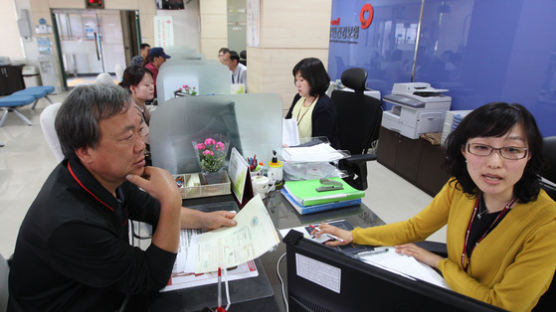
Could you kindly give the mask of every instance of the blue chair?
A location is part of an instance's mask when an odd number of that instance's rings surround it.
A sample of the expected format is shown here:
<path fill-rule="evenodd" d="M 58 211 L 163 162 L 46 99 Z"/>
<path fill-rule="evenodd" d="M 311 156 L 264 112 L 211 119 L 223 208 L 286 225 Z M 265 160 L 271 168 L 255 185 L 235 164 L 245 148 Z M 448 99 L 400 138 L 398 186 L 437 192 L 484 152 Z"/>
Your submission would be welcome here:
<path fill-rule="evenodd" d="M 10 95 L 29 95 L 34 96 L 35 100 L 33 104 L 32 109 L 35 109 L 35 107 L 38 101 L 43 97 L 48 100 L 51 105 L 53 103 L 51 99 L 47 96 L 50 94 L 55 90 L 53 86 L 36 86 L 34 87 L 30 87 L 13 93 Z"/>
<path fill-rule="evenodd" d="M 0 108 L 4 108 L 5 112 L 0 121 L 0 127 L 2 127 L 4 123 L 7 118 L 8 112 L 12 111 L 20 118 L 24 121 L 30 126 L 32 125 L 32 122 L 20 112 L 17 108 L 26 105 L 30 104 L 36 101 L 35 97 L 31 95 L 17 95 L 13 94 L 0 99 Z"/>

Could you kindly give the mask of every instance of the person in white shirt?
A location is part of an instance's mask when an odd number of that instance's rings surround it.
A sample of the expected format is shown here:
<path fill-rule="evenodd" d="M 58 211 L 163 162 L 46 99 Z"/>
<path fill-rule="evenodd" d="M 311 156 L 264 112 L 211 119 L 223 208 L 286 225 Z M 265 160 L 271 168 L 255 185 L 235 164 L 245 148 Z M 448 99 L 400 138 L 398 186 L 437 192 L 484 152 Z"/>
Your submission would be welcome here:
<path fill-rule="evenodd" d="M 240 58 L 236 51 L 230 51 L 224 55 L 224 65 L 228 66 L 228 67 L 232 73 L 232 84 L 242 84 L 246 86 L 247 67 L 239 62 Z"/>

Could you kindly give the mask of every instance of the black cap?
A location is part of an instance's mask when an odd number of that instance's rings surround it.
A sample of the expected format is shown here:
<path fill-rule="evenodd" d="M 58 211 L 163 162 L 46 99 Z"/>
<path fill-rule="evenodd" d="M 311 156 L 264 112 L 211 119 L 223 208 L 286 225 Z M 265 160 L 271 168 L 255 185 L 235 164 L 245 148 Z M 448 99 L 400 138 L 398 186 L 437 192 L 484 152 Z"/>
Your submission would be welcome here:
<path fill-rule="evenodd" d="M 164 52 L 163 48 L 159 47 L 154 47 L 149 50 L 149 56 L 158 57 L 162 56 L 163 57 L 166 59 L 168 59 L 172 57 L 168 55 Z"/>

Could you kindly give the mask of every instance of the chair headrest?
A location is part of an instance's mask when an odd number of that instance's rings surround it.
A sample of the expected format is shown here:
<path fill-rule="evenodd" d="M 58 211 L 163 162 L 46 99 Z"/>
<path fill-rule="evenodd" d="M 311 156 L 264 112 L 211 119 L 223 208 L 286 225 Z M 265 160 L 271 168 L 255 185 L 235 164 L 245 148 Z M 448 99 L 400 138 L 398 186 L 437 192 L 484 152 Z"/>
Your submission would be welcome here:
<path fill-rule="evenodd" d="M 556 183 L 556 142 L 556 136 L 552 136 L 550 137 L 545 137 L 543 140 L 543 156 L 545 163 L 545 168 L 541 175 L 552 182 Z"/>
<path fill-rule="evenodd" d="M 366 88 L 367 72 L 362 68 L 351 68 L 344 71 L 341 76 L 341 81 L 343 85 L 356 91 L 364 91 Z"/>

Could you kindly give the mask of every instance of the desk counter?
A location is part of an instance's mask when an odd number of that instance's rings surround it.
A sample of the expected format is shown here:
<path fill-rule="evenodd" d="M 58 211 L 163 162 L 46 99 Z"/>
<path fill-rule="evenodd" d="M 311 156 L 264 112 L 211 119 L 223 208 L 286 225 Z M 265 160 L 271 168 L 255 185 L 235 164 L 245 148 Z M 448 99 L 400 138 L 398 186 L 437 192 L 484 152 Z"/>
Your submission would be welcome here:
<path fill-rule="evenodd" d="M 280 243 L 276 249 L 261 256 L 256 262 L 259 273 L 259 277 L 229 282 L 232 303 L 229 311 L 285 311 L 280 282 L 276 274 L 277 261 L 285 251 L 285 244 Z M 264 202 L 277 229 L 289 228 L 311 223 L 318 223 L 330 220 L 345 220 L 355 227 L 359 226 L 364 227 L 380 225 L 385 223 L 366 206 L 362 205 L 344 208 L 307 215 L 299 215 L 296 211 L 283 197 L 279 192 L 271 192 Z M 151 306 L 151 311 L 197 311 L 206 306 L 216 306 L 216 283 L 191 289 L 178 290 L 159 294 Z M 205 211 L 238 209 L 237 205 L 231 196 L 212 197 L 184 200 L 184 206 Z M 280 264 L 280 271 L 282 278 L 286 278 L 286 264 L 284 259 Z"/>

